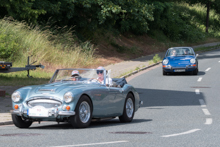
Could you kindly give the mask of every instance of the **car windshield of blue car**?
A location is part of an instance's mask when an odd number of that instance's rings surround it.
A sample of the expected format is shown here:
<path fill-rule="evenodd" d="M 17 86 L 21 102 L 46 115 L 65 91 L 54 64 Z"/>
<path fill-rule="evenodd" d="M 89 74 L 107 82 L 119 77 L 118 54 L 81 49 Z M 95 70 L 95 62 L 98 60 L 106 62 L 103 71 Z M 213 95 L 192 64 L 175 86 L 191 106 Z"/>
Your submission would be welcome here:
<path fill-rule="evenodd" d="M 61 69 L 57 70 L 52 78 L 51 82 L 63 82 L 80 83 L 92 83 L 101 84 L 105 84 L 106 77 L 107 70 L 106 72 L 106 70 L 88 69 Z M 98 79 L 102 79 L 104 81 L 102 82 L 98 81 Z M 110 72 L 107 76 L 110 77 Z"/>
<path fill-rule="evenodd" d="M 172 48 L 168 50 L 167 55 L 168 56 L 183 56 L 194 55 L 194 51 L 190 48 Z"/>

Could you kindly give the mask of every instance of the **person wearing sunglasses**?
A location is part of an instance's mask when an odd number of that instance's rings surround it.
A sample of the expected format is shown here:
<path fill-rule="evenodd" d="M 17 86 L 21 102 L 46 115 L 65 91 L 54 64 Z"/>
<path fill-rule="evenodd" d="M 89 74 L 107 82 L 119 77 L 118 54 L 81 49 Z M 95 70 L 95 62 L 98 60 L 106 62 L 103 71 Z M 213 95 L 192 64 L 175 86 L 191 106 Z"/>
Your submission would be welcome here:
<path fill-rule="evenodd" d="M 101 66 L 100 65 L 97 69 L 97 74 L 98 76 L 97 81 L 101 83 L 102 84 L 104 84 L 104 72 L 105 68 Z M 106 83 L 105 81 L 106 85 L 110 85 L 111 87 L 112 83 L 112 79 L 107 77 L 106 75 Z"/>

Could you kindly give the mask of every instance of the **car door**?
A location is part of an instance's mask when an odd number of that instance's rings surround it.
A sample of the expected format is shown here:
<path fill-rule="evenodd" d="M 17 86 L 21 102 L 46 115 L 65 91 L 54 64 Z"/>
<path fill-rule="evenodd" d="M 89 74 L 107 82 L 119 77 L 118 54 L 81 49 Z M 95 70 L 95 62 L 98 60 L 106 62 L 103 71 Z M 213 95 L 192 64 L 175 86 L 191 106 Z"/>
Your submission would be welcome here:
<path fill-rule="evenodd" d="M 118 116 L 119 113 L 120 115 L 121 110 L 120 112 L 122 106 L 123 96 L 123 92 L 122 88 L 114 87 L 108 87 L 109 89 L 109 94 L 108 99 L 110 107 L 109 109 L 110 111 L 110 115 L 113 116 Z"/>

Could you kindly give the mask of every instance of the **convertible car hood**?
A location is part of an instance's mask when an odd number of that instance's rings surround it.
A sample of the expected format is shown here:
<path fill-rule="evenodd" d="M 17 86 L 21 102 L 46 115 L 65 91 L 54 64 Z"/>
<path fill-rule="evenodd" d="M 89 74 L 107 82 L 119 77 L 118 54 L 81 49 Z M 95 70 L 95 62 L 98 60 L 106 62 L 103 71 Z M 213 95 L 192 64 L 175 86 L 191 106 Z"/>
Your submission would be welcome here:
<path fill-rule="evenodd" d="M 72 83 L 66 82 L 68 83 L 56 82 L 58 83 L 54 83 L 43 85 L 40 86 L 35 89 L 35 93 L 58 93 L 62 90 L 67 89 L 65 90 L 72 89 L 78 89 L 83 87 L 87 87 L 88 85 L 89 84 L 76 83 Z"/>

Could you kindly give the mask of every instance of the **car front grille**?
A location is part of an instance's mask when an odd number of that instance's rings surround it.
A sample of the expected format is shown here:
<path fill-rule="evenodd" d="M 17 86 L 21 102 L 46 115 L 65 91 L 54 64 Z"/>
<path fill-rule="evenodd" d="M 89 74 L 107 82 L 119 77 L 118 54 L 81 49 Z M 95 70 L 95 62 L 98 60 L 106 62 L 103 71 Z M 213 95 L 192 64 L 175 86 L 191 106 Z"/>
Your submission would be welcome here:
<path fill-rule="evenodd" d="M 62 105 L 62 103 L 56 100 L 46 99 L 33 99 L 35 100 L 31 100 L 27 102 L 27 104 L 29 107 L 42 106 L 46 108 L 54 108 L 58 107 Z"/>

